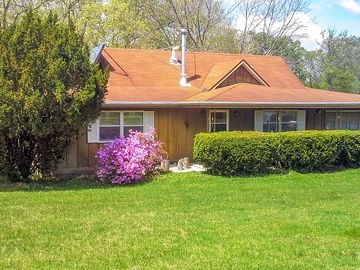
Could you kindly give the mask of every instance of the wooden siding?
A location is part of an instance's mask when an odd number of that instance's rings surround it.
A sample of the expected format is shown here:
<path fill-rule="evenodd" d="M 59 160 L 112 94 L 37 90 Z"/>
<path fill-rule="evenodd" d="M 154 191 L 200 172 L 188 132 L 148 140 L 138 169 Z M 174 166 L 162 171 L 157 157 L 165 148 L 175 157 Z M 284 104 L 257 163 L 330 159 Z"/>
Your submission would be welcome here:
<path fill-rule="evenodd" d="M 325 112 L 325 110 L 323 109 L 308 109 L 306 113 L 306 130 L 320 130 L 324 128 Z"/>
<path fill-rule="evenodd" d="M 260 84 L 248 70 L 246 70 L 246 68 L 242 66 L 240 66 L 223 81 L 217 88 L 219 88 L 234 84 L 243 82 L 244 83 L 248 83 L 260 85 Z"/>
<path fill-rule="evenodd" d="M 229 112 L 229 131 L 237 131 L 235 130 L 244 131 L 249 131 L 254 130 L 254 109 L 230 109 Z"/>
<path fill-rule="evenodd" d="M 174 161 L 182 157 L 187 157 L 192 158 L 192 151 L 195 133 L 206 132 L 207 128 L 207 115 L 206 110 L 198 109 L 158 109 L 155 113 L 155 127 L 158 133 L 158 139 L 164 143 L 164 147 L 168 154 L 171 161 Z"/>

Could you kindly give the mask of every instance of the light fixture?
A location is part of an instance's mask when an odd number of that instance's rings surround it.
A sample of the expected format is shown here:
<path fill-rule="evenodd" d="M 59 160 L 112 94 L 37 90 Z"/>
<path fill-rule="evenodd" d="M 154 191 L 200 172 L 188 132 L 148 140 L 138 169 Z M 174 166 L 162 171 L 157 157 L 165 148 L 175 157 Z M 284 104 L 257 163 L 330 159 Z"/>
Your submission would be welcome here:
<path fill-rule="evenodd" d="M 238 118 L 239 116 L 239 110 L 238 112 L 237 110 L 233 112 L 233 114 L 234 118 Z"/>

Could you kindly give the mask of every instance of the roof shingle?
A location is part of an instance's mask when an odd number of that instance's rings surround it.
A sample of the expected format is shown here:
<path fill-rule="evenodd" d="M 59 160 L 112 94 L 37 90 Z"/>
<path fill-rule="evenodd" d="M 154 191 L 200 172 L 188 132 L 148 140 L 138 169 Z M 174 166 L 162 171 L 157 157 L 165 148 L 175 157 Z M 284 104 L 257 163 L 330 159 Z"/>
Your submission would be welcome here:
<path fill-rule="evenodd" d="M 179 87 L 181 65 L 173 65 L 169 63 L 170 51 L 164 51 L 133 49 L 125 49 L 105 48 L 101 54 L 100 61 L 103 66 L 108 66 L 110 72 L 108 84 L 108 93 L 106 97 L 106 102 L 187 102 L 276 102 L 353 102 L 360 102 L 360 95 L 341 93 L 317 89 L 305 88 L 281 57 L 197 52 L 187 52 L 187 78 L 193 87 Z M 269 86 L 241 83 L 205 92 L 204 88 L 209 89 L 238 65 L 242 61 L 246 61 Z"/>

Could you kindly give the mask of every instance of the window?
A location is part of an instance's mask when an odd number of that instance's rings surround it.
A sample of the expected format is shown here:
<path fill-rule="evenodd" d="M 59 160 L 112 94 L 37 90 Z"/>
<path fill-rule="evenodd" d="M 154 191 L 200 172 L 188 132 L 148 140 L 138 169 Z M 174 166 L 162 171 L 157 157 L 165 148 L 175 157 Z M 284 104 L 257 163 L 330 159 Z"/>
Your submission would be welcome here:
<path fill-rule="evenodd" d="M 326 111 L 325 118 L 325 129 L 330 130 L 340 129 L 343 130 L 360 130 L 360 112 L 358 111 Z"/>
<path fill-rule="evenodd" d="M 210 111 L 210 119 L 209 128 L 210 132 L 217 132 L 224 131 L 228 131 L 228 110 L 212 110 L 214 111 Z"/>
<path fill-rule="evenodd" d="M 294 131 L 298 130 L 298 111 L 263 111 L 262 120 L 263 118 L 263 127 L 262 131 L 267 132 L 281 132 L 290 131 Z"/>
<path fill-rule="evenodd" d="M 101 112 L 99 120 L 99 141 L 111 141 L 118 137 L 123 136 L 128 136 L 130 130 L 134 130 L 143 132 L 144 128 L 143 119 L 143 112 Z"/>

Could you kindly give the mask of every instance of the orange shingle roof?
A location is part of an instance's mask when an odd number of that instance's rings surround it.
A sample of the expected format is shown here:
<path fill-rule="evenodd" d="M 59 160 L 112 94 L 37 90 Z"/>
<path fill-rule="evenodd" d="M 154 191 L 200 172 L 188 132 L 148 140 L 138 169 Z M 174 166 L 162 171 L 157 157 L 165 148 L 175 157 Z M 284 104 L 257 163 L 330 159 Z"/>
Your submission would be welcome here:
<path fill-rule="evenodd" d="M 100 61 L 103 66 L 108 66 L 110 72 L 108 84 L 108 93 L 106 97 L 106 103 L 114 103 L 139 102 L 161 102 L 165 103 L 208 102 L 216 103 L 237 102 L 241 103 L 262 102 L 266 103 L 277 102 L 305 102 L 313 103 L 317 102 L 332 103 L 360 102 L 360 95 L 341 93 L 329 91 L 305 88 L 281 57 L 199 52 L 187 52 L 187 78 L 193 87 L 179 87 L 181 65 L 173 65 L 169 63 L 171 51 L 164 51 L 133 49 L 124 49 L 106 48 L 101 52 Z M 243 83 L 208 91 L 203 91 L 212 87 L 243 60 L 270 86 L 265 86 Z"/>

